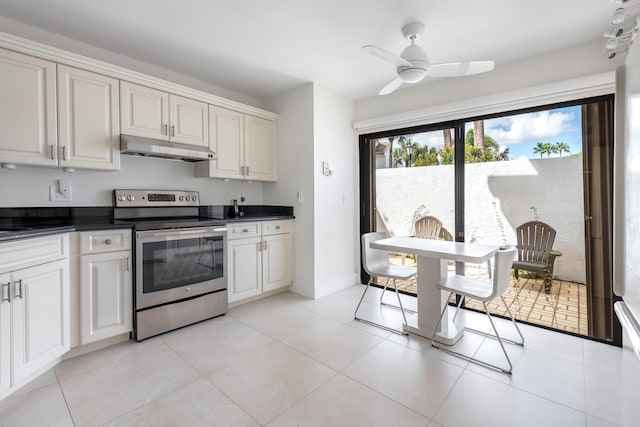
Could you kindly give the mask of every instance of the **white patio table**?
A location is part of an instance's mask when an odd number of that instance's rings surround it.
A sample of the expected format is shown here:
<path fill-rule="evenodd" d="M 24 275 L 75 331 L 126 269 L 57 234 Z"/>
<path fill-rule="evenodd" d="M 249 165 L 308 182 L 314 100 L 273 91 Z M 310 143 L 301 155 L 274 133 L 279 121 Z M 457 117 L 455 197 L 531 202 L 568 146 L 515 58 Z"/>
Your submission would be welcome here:
<path fill-rule="evenodd" d="M 408 324 L 404 326 L 406 330 L 424 337 L 431 338 L 441 312 L 448 299 L 448 293 L 441 291 L 435 286 L 447 278 L 447 261 L 450 260 L 480 264 L 486 262 L 498 250 L 497 246 L 482 245 L 411 237 L 392 237 L 373 242 L 369 245 L 373 248 L 393 252 L 408 253 L 417 255 L 417 314 L 407 318 Z M 444 344 L 453 345 L 462 337 L 464 329 L 455 325 L 449 318 L 448 313 L 445 313 L 440 329 L 436 335 L 436 340 Z"/>

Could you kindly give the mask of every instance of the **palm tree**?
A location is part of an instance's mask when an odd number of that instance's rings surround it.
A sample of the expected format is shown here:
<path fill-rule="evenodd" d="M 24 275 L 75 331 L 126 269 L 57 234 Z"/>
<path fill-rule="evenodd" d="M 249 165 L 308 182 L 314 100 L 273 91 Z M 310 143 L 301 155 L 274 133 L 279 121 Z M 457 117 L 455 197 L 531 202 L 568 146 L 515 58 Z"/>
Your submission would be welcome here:
<path fill-rule="evenodd" d="M 543 146 L 544 153 L 547 154 L 548 159 L 553 151 L 553 146 L 549 143 L 544 143 Z"/>
<path fill-rule="evenodd" d="M 546 151 L 545 144 L 542 142 L 538 142 L 534 148 L 533 149 L 533 153 L 536 154 L 540 154 L 540 158 L 542 158 L 542 155 L 547 152 Z"/>
<path fill-rule="evenodd" d="M 561 158 L 563 152 L 570 153 L 570 146 L 567 144 L 563 142 L 556 142 L 554 145 Z"/>

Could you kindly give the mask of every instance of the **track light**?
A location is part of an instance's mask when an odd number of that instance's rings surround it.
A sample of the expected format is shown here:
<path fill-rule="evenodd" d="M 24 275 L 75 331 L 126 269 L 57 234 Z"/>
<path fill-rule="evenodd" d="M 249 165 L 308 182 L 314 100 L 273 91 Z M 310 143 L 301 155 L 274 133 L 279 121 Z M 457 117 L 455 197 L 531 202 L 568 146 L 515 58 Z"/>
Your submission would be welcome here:
<path fill-rule="evenodd" d="M 628 2 L 630 0 L 610 0 L 611 3 L 618 4 L 624 4 Z"/>
<path fill-rule="evenodd" d="M 625 9 L 623 8 L 617 8 L 614 12 L 611 18 L 610 23 L 612 26 L 619 26 L 623 24 L 626 18 L 625 13 Z"/>

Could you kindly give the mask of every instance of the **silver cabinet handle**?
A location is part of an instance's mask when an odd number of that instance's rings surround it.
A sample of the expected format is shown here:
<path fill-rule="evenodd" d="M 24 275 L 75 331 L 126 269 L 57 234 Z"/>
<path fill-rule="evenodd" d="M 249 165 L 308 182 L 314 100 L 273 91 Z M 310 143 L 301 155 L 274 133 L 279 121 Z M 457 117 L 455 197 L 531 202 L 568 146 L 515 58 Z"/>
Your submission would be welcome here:
<path fill-rule="evenodd" d="M 281 229 L 280 228 L 280 226 L 278 225 L 274 228 L 277 230 Z"/>
<path fill-rule="evenodd" d="M 260 252 L 262 251 L 262 242 L 258 242 L 257 245 L 257 251 Z"/>
<path fill-rule="evenodd" d="M 245 229 L 242 230 L 243 233 L 248 233 L 249 230 L 245 228 Z"/>
<path fill-rule="evenodd" d="M 249 170 L 249 166 L 246 166 L 246 175 L 249 175 L 250 174 Z"/>
<path fill-rule="evenodd" d="M 171 136 L 174 137 L 175 137 L 175 125 L 172 125 L 171 128 Z"/>
<path fill-rule="evenodd" d="M 163 127 L 162 134 L 164 135 L 168 135 L 168 124 L 164 124 Z"/>
<path fill-rule="evenodd" d="M 62 149 L 62 157 L 65 162 L 67 160 L 66 151 L 66 146 L 63 146 Z"/>
<path fill-rule="evenodd" d="M 2 286 L 1 292 L 2 290 L 2 297 L 1 301 L 11 302 L 11 295 L 10 288 L 11 282 L 7 282 L 9 283 L 4 283 L 0 286 Z M 5 288 L 6 290 L 6 297 L 5 294 Z"/>
<path fill-rule="evenodd" d="M 23 293 L 22 279 L 19 279 L 17 283 L 17 288 L 18 289 L 14 290 L 14 294 L 15 298 L 19 298 L 22 299 L 24 298 Z M 19 294 L 18 292 L 17 290 L 19 290 Z"/>
<path fill-rule="evenodd" d="M 245 168 L 246 167 L 242 166 L 240 168 L 240 174 L 244 176 L 245 174 Z"/>
<path fill-rule="evenodd" d="M 111 245 L 112 244 L 112 240 L 111 239 L 107 239 L 103 242 L 107 245 Z"/>
<path fill-rule="evenodd" d="M 267 251 L 267 241 L 263 241 L 263 250 L 266 251 Z"/>
<path fill-rule="evenodd" d="M 130 271 L 130 257 L 127 257 L 126 260 L 126 271 Z"/>
<path fill-rule="evenodd" d="M 55 151 L 54 146 L 52 143 L 50 146 L 50 154 L 51 160 L 55 160 Z"/>

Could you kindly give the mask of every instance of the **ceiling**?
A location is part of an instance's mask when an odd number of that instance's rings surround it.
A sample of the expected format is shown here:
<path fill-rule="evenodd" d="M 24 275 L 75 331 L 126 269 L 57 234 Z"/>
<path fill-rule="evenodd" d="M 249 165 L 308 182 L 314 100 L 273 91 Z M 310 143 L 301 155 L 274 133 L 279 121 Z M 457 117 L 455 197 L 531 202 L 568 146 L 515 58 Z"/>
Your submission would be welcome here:
<path fill-rule="evenodd" d="M 432 63 L 492 59 L 497 65 L 602 38 L 610 17 L 617 6 L 608 0 L 481 0 L 436 1 L 416 0 L 111 0 L 107 2 L 80 0 L 0 0 L 0 16 L 146 62 L 218 86 L 260 99 L 288 90 L 307 82 L 315 82 L 355 100 L 375 96 L 380 89 L 395 77 L 394 66 L 361 51 L 362 45 L 373 44 L 398 54 L 407 44 L 400 31 L 403 25 L 416 21 L 426 24 L 425 33 L 418 43 L 424 47 Z M 593 52 L 594 60 L 605 60 L 599 50 Z"/>

